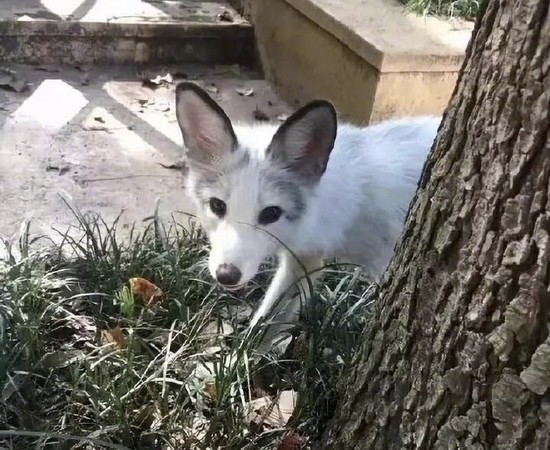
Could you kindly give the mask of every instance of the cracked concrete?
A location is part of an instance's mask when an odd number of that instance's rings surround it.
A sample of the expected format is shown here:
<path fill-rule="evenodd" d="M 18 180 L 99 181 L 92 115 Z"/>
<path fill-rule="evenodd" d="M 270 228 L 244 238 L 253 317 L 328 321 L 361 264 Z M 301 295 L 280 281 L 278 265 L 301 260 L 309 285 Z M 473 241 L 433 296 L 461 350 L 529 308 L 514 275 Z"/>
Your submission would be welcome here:
<path fill-rule="evenodd" d="M 173 102 L 174 83 L 153 88 L 143 85 L 144 74 L 138 74 L 130 67 L 96 67 L 87 71 L 52 66 L 38 68 L 14 67 L 18 78 L 30 84 L 30 89 L 20 93 L 0 90 L 0 237 L 14 239 L 23 221 L 30 220 L 32 233 L 55 235 L 53 228 L 65 230 L 75 219 L 63 199 L 86 213 L 99 213 L 109 223 L 124 209 L 121 223 L 123 227 L 142 220 L 153 213 L 158 199 L 160 216 L 167 217 L 176 212 L 176 218 L 184 218 L 176 211 L 190 211 L 183 188 L 183 171 L 164 167 L 178 162 L 183 156 L 182 140 L 176 121 Z M 185 77 L 207 87 L 234 120 L 252 120 L 256 107 L 275 121 L 279 115 L 289 113 L 288 106 L 280 101 L 266 82 L 255 72 L 236 66 L 205 66 L 185 65 L 149 69 L 146 78 L 171 73 L 173 77 Z M 239 95 L 237 88 L 253 88 L 254 94 L 250 96 Z"/>

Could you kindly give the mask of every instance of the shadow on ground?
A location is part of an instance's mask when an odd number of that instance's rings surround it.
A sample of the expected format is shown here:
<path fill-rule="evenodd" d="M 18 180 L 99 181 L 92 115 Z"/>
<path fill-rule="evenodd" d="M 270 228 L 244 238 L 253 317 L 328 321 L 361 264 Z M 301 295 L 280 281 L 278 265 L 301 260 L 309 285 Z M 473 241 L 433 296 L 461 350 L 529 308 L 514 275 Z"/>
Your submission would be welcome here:
<path fill-rule="evenodd" d="M 0 90 L 0 166 L 9 168 L 0 179 L 0 190 L 4 214 L 0 220 L 1 235 L 9 238 L 15 234 L 24 220 L 32 220 L 35 232 L 50 234 L 52 226 L 63 229 L 73 220 L 64 202 L 64 198 L 85 213 L 99 213 L 108 221 L 112 220 L 124 209 L 123 226 L 138 222 L 152 213 L 158 202 L 160 215 L 167 216 L 176 211 L 190 211 L 183 187 L 183 171 L 172 168 L 184 157 L 181 137 L 174 111 L 174 83 L 143 82 L 170 73 L 175 80 L 190 79 L 205 87 L 235 121 L 251 121 L 258 112 L 273 120 L 289 111 L 258 73 L 235 66 L 215 66 L 181 65 L 177 67 L 138 69 L 126 67 L 91 68 L 27 67 L 13 67 L 19 80 L 29 84 L 28 89 L 20 93 Z"/>

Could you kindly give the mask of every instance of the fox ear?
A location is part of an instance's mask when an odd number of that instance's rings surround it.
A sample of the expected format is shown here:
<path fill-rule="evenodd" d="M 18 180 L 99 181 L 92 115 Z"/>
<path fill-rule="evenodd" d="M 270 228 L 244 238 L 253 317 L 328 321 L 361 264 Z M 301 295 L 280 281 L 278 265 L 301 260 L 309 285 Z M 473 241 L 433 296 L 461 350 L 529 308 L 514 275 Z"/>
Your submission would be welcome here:
<path fill-rule="evenodd" d="M 306 105 L 290 116 L 279 128 L 275 134 L 267 150 L 267 154 L 275 161 L 282 165 L 284 169 L 298 173 L 307 182 L 313 183 L 318 182 L 325 170 L 336 138 L 337 128 L 337 116 L 333 105 L 327 101 L 317 100 Z"/>
<path fill-rule="evenodd" d="M 196 163 L 201 166 L 213 166 L 236 148 L 237 140 L 230 120 L 223 110 L 203 89 L 193 83 L 183 82 L 176 87 L 176 113 L 179 126 L 182 132 L 184 143 L 188 150 L 188 156 L 191 164 Z"/>

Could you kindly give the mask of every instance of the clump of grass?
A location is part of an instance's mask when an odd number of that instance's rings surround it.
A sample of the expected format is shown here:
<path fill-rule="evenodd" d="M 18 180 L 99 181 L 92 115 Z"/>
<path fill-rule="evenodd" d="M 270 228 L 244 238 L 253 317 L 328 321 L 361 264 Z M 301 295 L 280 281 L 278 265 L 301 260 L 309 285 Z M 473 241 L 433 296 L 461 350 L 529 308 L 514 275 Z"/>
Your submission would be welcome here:
<path fill-rule="evenodd" d="M 474 20 L 481 8 L 482 2 L 485 0 L 400 0 L 409 8 L 416 13 L 424 15 L 435 15 L 447 17 L 460 17 L 469 20 Z"/>
<path fill-rule="evenodd" d="M 333 407 L 339 375 L 348 368 L 368 314 L 369 286 L 352 270 L 333 267 L 317 291 L 288 354 L 282 359 L 259 358 L 256 351 L 257 337 L 245 333 L 250 307 L 263 291 L 255 285 L 238 297 L 220 291 L 205 272 L 206 244 L 200 232 L 190 224 L 184 227 L 174 221 L 166 226 L 154 215 L 142 230 L 119 230 L 118 219 L 109 225 L 99 217 L 85 217 L 74 209 L 77 226 L 61 233 L 61 243 L 31 241 L 26 227 L 17 246 L 4 242 L 6 257 L 0 264 L 0 446 L 24 450 L 33 448 L 220 449 L 249 449 L 276 448 L 282 436 L 291 428 L 303 436 L 307 448 L 323 427 Z M 247 417 L 250 402 L 258 393 L 267 368 L 271 395 L 284 388 L 298 391 L 298 404 L 288 425 L 274 429 L 253 427 Z M 162 288 L 163 299 L 153 307 L 138 299 L 128 287 L 128 279 L 141 276 Z"/>

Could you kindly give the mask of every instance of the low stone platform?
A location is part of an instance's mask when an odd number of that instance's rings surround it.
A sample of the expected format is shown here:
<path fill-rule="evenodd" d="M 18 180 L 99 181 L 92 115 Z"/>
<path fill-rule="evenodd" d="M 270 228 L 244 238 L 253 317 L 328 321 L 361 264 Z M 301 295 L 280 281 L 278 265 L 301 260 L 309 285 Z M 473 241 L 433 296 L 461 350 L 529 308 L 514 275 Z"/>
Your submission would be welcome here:
<path fill-rule="evenodd" d="M 443 20 L 433 17 L 420 17 L 405 10 L 403 5 L 395 0 L 232 0 L 254 24 L 259 51 L 266 76 L 289 102 L 299 104 L 311 99 L 322 97 L 332 100 L 345 117 L 357 123 L 366 123 L 393 117 L 442 113 L 453 91 L 474 23 L 456 19 Z"/>

